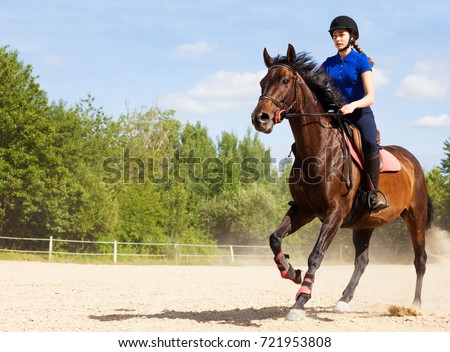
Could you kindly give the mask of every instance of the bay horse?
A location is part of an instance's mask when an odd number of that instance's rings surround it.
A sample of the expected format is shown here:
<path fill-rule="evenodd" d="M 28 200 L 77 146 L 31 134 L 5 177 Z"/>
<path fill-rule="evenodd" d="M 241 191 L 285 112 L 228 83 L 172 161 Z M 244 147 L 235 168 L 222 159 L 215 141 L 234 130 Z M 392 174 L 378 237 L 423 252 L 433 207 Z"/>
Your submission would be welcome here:
<path fill-rule="evenodd" d="M 417 159 L 406 149 L 394 145 L 382 147 L 397 158 L 400 164 L 400 171 L 380 174 L 379 187 L 389 202 L 389 207 L 376 213 L 370 213 L 367 206 L 354 221 L 348 221 L 359 190 L 351 183 L 345 175 L 352 175 L 352 183 L 358 186 L 364 179 L 364 172 L 348 157 L 340 124 L 338 113 L 330 113 L 325 110 L 331 104 L 343 106 L 342 96 L 332 85 L 330 77 L 305 53 L 297 54 L 293 46 L 289 44 L 286 56 L 271 57 L 265 48 L 263 55 L 268 71 L 260 83 L 262 93 L 251 117 L 253 125 L 258 132 L 270 133 L 276 123 L 288 118 L 295 142 L 293 149 L 295 156 L 289 178 L 289 188 L 293 200 L 279 227 L 270 235 L 270 245 L 282 277 L 291 280 L 300 285 L 295 302 L 286 316 L 287 320 L 302 320 L 305 316 L 305 305 L 310 298 L 315 276 L 327 250 L 340 227 L 353 228 L 353 242 L 355 249 L 354 272 L 333 311 L 342 312 L 349 311 L 349 303 L 369 260 L 369 242 L 374 229 L 389 223 L 400 216 L 406 223 L 414 250 L 414 262 L 416 273 L 416 283 L 413 304 L 420 307 L 423 278 L 426 269 L 425 230 L 432 225 L 433 209 L 422 169 Z M 302 281 L 300 269 L 295 270 L 282 250 L 282 239 L 318 217 L 322 223 L 318 238 L 308 260 L 308 269 Z M 346 164 L 348 172 L 344 171 Z"/>

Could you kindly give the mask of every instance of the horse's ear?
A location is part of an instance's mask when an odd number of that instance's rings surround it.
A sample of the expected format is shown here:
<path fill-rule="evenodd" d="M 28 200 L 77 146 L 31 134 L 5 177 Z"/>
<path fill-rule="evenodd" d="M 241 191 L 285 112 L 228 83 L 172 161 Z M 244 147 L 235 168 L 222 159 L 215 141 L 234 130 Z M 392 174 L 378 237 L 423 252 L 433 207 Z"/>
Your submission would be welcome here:
<path fill-rule="evenodd" d="M 287 60 L 290 64 L 294 64 L 296 59 L 296 52 L 294 47 L 292 46 L 294 45 L 289 44 L 288 47 L 287 53 L 286 58 L 287 56 Z"/>
<path fill-rule="evenodd" d="M 268 53 L 265 47 L 264 50 L 263 55 L 265 64 L 268 68 L 272 65 L 274 61 L 273 59 Z"/>

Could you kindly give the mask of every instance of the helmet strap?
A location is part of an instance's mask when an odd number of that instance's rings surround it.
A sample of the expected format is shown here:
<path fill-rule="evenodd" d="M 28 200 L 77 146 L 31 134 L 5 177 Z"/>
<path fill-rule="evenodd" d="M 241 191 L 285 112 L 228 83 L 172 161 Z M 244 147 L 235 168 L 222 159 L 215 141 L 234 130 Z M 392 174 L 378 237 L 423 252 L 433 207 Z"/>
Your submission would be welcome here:
<path fill-rule="evenodd" d="M 351 38 L 350 37 L 348 44 L 343 48 L 338 50 L 338 52 L 343 52 L 347 51 L 348 47 L 349 49 L 353 43 L 354 40 Z"/>

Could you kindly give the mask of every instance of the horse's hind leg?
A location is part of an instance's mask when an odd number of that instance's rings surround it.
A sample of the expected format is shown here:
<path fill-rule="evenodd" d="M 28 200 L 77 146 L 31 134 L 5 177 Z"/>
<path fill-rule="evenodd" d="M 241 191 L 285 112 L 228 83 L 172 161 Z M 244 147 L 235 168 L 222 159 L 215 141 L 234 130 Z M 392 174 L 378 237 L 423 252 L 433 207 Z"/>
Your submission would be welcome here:
<path fill-rule="evenodd" d="M 405 215 L 404 213 L 402 216 L 407 225 L 412 242 L 414 251 L 414 262 L 416 273 L 416 284 L 413 304 L 419 308 L 421 305 L 421 297 L 423 278 L 426 268 L 427 255 L 425 249 L 425 241 L 426 217 L 427 211 L 408 210 Z"/>
<path fill-rule="evenodd" d="M 294 269 L 288 260 L 289 257 L 283 253 L 281 244 L 284 237 L 296 231 L 301 227 L 311 221 L 314 217 L 300 211 L 297 205 L 293 204 L 285 216 L 278 228 L 270 235 L 270 246 L 274 255 L 274 258 L 282 277 L 286 279 L 289 279 L 298 284 L 301 284 L 301 271 Z"/>
<path fill-rule="evenodd" d="M 353 242 L 355 249 L 355 255 L 354 270 L 351 278 L 341 297 L 335 306 L 334 311 L 339 312 L 344 312 L 349 310 L 349 303 L 353 297 L 356 288 L 359 283 L 360 279 L 366 268 L 369 262 L 369 245 L 372 233 L 373 233 L 374 229 L 366 229 L 362 230 L 353 230 Z"/>

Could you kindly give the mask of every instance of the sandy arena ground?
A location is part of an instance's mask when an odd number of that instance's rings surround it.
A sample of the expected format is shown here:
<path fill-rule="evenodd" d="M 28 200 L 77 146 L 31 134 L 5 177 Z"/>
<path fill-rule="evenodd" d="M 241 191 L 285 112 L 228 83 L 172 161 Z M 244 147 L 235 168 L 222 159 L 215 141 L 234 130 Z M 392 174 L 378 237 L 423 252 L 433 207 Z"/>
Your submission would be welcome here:
<path fill-rule="evenodd" d="M 281 279 L 275 266 L 245 266 L 241 267 L 209 266 L 161 266 L 95 265 L 0 261 L 0 331 L 7 332 L 16 331 L 115 332 L 212 331 L 235 332 L 252 331 L 269 332 L 310 331 L 450 331 L 450 270 L 448 265 L 429 264 L 424 284 L 422 315 L 401 317 L 390 315 L 387 310 L 388 304 L 407 306 L 412 302 L 415 280 L 415 274 L 413 265 L 369 265 L 351 303 L 352 312 L 343 314 L 333 313 L 332 308 L 350 277 L 353 266 L 322 266 L 317 274 L 312 298 L 308 303 L 307 318 L 299 322 L 291 322 L 283 319 L 291 306 L 298 287 L 290 281 Z"/>

